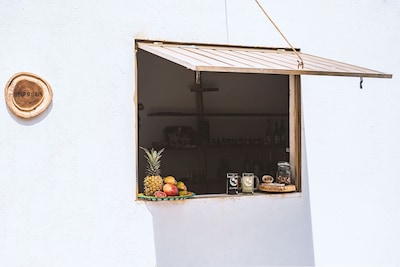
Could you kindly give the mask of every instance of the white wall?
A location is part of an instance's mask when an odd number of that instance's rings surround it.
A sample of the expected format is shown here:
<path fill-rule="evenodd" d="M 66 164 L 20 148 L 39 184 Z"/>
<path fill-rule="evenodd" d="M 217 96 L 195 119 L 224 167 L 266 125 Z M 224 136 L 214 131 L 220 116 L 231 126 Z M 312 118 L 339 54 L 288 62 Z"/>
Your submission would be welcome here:
<path fill-rule="evenodd" d="M 38 0 L 34 3 L 29 1 L 7 1 L 0 4 L 0 80 L 4 85 L 15 72 L 28 71 L 40 75 L 50 83 L 54 92 L 53 104 L 48 112 L 35 119 L 26 121 L 13 117 L 3 100 L 0 105 L 0 266 L 178 266 L 183 263 L 193 266 L 274 265 L 301 265 L 334 266 L 399 266 L 400 259 L 395 250 L 400 239 L 399 218 L 396 213 L 399 198 L 396 191 L 399 169 L 397 152 L 400 148 L 399 104 L 399 48 L 400 4 L 394 0 L 378 1 L 260 1 L 289 39 L 303 51 L 395 74 L 393 79 L 364 79 L 364 89 L 360 91 L 357 78 L 303 77 L 304 136 L 305 140 L 304 193 L 287 197 L 257 197 L 189 200 L 184 203 L 149 203 L 135 202 L 135 139 L 133 97 L 134 93 L 133 38 L 141 38 L 272 46 L 285 44 L 252 1 L 229 0 L 225 10 L 225 1 L 59 1 Z M 231 237 L 227 231 L 255 223 L 250 236 Z M 289 223 L 294 226 L 288 231 L 277 231 L 277 227 Z M 245 262 L 240 256 L 243 251 L 254 257 Z M 290 253 L 282 252 L 281 247 L 288 247 Z"/>

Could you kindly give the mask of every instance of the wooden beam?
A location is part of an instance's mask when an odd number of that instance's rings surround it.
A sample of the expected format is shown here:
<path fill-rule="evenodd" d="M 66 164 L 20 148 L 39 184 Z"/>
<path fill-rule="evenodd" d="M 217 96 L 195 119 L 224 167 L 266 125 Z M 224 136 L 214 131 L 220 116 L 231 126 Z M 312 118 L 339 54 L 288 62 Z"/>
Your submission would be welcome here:
<path fill-rule="evenodd" d="M 292 173 L 292 177 L 294 177 L 296 188 L 298 192 L 302 191 L 301 184 L 301 169 L 302 162 L 301 158 L 302 154 L 301 149 L 301 89 L 300 75 L 290 75 L 289 78 L 289 138 L 290 162 Z"/>

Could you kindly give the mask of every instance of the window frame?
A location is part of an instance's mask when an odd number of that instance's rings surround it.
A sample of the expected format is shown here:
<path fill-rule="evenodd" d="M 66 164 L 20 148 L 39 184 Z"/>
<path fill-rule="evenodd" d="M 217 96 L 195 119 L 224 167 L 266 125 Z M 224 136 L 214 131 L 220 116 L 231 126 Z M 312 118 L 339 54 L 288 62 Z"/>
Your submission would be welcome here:
<path fill-rule="evenodd" d="M 289 75 L 289 147 L 290 163 L 293 176 L 295 180 L 296 189 L 297 193 L 302 191 L 302 145 L 301 141 L 302 139 L 302 130 L 301 120 L 302 116 L 301 103 L 301 75 Z"/>
<path fill-rule="evenodd" d="M 301 129 L 301 79 L 300 75 L 286 75 L 288 78 L 288 88 L 286 89 L 289 93 L 288 117 L 289 125 L 289 152 L 289 161 L 291 166 L 292 176 L 296 188 L 296 192 L 302 192 L 302 183 L 301 174 L 302 172 L 301 145 L 302 136 Z M 139 114 L 137 114 L 136 127 L 135 133 L 136 135 L 136 186 L 136 197 L 139 193 L 139 147 Z M 136 89 L 134 95 L 134 100 L 136 108 L 138 112 L 138 93 L 139 89 L 138 78 L 136 75 Z M 208 193 L 200 195 L 203 197 L 212 197 L 227 196 L 223 193 L 217 194 Z M 136 68 L 135 71 L 137 76 L 139 65 L 135 57 Z M 195 78 L 197 72 L 193 71 Z M 261 74 L 264 75 L 273 75 L 271 74 Z"/>

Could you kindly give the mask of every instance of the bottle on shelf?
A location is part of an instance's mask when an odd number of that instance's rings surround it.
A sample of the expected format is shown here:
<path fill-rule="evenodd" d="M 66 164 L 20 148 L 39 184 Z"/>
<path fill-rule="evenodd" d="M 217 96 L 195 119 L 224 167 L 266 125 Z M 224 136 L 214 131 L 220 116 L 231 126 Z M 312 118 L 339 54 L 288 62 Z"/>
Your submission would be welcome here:
<path fill-rule="evenodd" d="M 212 147 L 216 147 L 217 144 L 216 139 L 217 138 L 212 138 L 212 139 L 209 146 Z"/>
<path fill-rule="evenodd" d="M 274 174 L 275 168 L 275 163 L 273 161 L 272 151 L 270 151 L 272 150 L 268 151 L 268 156 L 267 160 L 266 173 L 270 175 Z"/>
<path fill-rule="evenodd" d="M 279 131 L 280 142 L 279 143 L 284 146 L 286 146 L 287 135 L 286 128 L 284 124 L 283 119 L 281 119 Z"/>
<path fill-rule="evenodd" d="M 272 129 L 270 120 L 268 118 L 267 122 L 265 134 L 264 139 L 264 146 L 266 146 L 271 145 L 272 141 Z"/>
<path fill-rule="evenodd" d="M 273 132 L 274 142 L 275 145 L 279 145 L 280 143 L 281 136 L 280 135 L 278 122 L 276 120 L 274 130 Z"/>
<path fill-rule="evenodd" d="M 231 172 L 229 164 L 229 160 L 226 158 L 222 158 L 219 163 L 217 171 L 217 177 L 220 178 L 225 178 L 227 174 Z"/>
<path fill-rule="evenodd" d="M 227 138 L 222 138 L 221 141 L 221 145 L 220 143 L 221 147 L 224 147 L 228 145 L 228 143 Z"/>
<path fill-rule="evenodd" d="M 259 154 L 257 159 L 253 162 L 253 171 L 255 175 L 256 176 L 257 176 L 260 180 L 264 173 L 264 166 L 261 154 Z"/>
<path fill-rule="evenodd" d="M 248 154 L 246 152 L 245 157 L 243 163 L 243 172 L 252 172 L 252 166 L 251 166 Z"/>

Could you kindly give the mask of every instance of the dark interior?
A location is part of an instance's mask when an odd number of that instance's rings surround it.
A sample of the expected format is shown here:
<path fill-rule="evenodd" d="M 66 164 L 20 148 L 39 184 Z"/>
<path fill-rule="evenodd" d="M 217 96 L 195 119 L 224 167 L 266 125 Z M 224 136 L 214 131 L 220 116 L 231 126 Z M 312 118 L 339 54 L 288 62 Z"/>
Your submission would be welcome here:
<path fill-rule="evenodd" d="M 139 122 L 138 137 L 139 146 L 158 149 L 165 147 L 162 159 L 161 176 L 171 175 L 185 182 L 189 190 L 199 194 L 226 194 L 226 176 L 228 172 L 254 172 L 259 178 L 266 174 L 275 175 L 278 161 L 288 161 L 289 131 L 289 80 L 287 75 L 203 72 L 196 74 L 195 72 L 139 49 L 137 53 L 137 89 Z M 146 163 L 143 151 L 138 149 L 138 175 L 139 191 L 143 190 L 143 181 Z"/>

